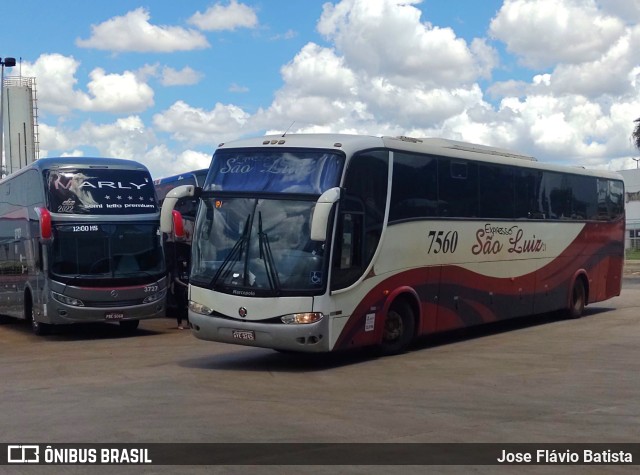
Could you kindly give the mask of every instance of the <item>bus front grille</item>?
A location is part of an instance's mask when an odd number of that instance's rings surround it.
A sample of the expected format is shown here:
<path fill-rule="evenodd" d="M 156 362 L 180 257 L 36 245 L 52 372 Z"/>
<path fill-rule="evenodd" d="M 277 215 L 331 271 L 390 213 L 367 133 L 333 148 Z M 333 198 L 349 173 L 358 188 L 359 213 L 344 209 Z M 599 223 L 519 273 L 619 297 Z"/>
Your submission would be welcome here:
<path fill-rule="evenodd" d="M 91 301 L 83 300 L 86 307 L 110 308 L 123 307 L 134 306 L 144 304 L 143 299 L 134 299 L 130 300 L 106 301 Z"/>

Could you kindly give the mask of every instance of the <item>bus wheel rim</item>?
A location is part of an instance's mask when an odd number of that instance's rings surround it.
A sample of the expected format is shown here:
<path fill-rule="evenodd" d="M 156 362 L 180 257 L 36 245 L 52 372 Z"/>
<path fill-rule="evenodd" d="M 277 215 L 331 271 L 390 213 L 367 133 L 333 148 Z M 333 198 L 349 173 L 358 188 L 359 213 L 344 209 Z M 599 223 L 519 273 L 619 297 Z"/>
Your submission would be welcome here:
<path fill-rule="evenodd" d="M 385 321 L 384 332 L 384 341 L 395 341 L 402 337 L 403 329 L 403 323 L 401 315 L 395 311 L 390 311 L 387 316 Z"/>

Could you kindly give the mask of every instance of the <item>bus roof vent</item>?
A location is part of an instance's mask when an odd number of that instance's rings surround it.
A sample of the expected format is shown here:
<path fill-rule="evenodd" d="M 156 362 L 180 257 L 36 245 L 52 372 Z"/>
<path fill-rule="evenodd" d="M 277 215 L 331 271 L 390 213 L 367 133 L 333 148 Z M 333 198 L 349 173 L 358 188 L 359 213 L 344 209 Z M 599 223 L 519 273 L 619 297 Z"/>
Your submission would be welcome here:
<path fill-rule="evenodd" d="M 397 136 L 396 138 L 399 140 L 407 142 L 416 143 L 422 143 L 423 141 L 422 139 L 406 136 Z"/>
<path fill-rule="evenodd" d="M 480 153 L 511 158 L 533 161 L 537 161 L 538 160 L 534 157 L 517 153 L 513 151 L 505 149 L 477 144 L 451 140 L 436 138 L 428 138 L 424 140 L 424 142 L 431 145 L 457 150 L 476 153 Z"/>

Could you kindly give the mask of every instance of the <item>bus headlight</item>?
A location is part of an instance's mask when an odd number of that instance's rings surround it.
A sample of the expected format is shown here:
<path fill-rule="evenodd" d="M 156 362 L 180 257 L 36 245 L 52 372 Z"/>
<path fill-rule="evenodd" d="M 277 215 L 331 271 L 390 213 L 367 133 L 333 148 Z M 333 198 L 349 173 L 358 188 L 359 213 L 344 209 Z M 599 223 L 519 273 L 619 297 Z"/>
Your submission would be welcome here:
<path fill-rule="evenodd" d="M 71 306 L 81 307 L 85 306 L 82 300 L 76 298 L 70 297 L 54 292 L 52 292 L 52 297 L 57 301 L 63 304 Z"/>
<path fill-rule="evenodd" d="M 321 320 L 324 316 L 321 312 L 308 312 L 306 313 L 301 313 L 285 315 L 281 317 L 281 321 L 286 324 L 308 324 L 317 322 Z"/>
<path fill-rule="evenodd" d="M 192 312 L 204 315 L 210 315 L 213 313 L 213 309 L 210 308 L 204 305 L 191 300 L 189 300 L 188 306 L 189 310 L 194 311 Z"/>
<path fill-rule="evenodd" d="M 143 303 L 151 303 L 159 300 L 165 297 L 166 291 L 163 290 L 163 291 L 150 295 L 144 298 Z"/>

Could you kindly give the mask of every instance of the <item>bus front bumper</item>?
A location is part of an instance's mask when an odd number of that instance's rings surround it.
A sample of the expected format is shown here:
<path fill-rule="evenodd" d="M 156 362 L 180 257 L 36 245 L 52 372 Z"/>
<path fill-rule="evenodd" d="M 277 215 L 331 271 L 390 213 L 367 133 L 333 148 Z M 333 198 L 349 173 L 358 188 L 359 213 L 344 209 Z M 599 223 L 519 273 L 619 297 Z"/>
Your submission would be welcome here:
<path fill-rule="evenodd" d="M 204 340 L 257 347 L 270 348 L 277 350 L 300 352 L 327 352 L 331 350 L 329 334 L 329 318 L 325 317 L 316 323 L 304 324 L 265 323 L 257 321 L 242 321 L 201 314 L 189 311 L 189 321 L 195 337 Z"/>
<path fill-rule="evenodd" d="M 56 324 L 88 323 L 91 322 L 114 322 L 130 320 L 138 320 L 164 317 L 166 312 L 166 302 L 164 298 L 160 300 L 146 304 L 125 307 L 109 308 L 79 307 L 65 305 L 59 302 L 51 301 L 47 304 L 47 310 L 45 314 L 38 317 L 38 321 L 45 323 Z"/>

